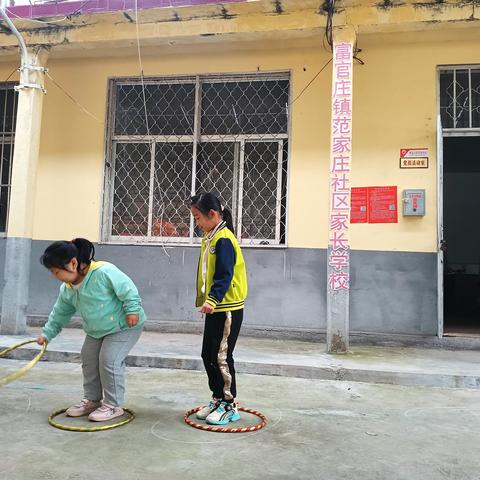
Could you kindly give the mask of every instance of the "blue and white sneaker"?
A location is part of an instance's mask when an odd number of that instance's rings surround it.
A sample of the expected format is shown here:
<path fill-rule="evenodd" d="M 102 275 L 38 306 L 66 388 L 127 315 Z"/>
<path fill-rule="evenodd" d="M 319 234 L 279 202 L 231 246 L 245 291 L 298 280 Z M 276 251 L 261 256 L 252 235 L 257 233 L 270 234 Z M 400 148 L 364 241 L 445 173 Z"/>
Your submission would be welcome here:
<path fill-rule="evenodd" d="M 205 420 L 209 414 L 213 412 L 217 407 L 220 403 L 221 401 L 222 400 L 213 398 L 209 403 L 209 404 L 205 406 L 196 413 L 196 418 L 200 420 Z"/>
<path fill-rule="evenodd" d="M 216 409 L 211 412 L 206 418 L 206 422 L 209 424 L 218 425 L 225 425 L 231 422 L 240 420 L 240 415 L 239 415 L 237 406 L 234 402 L 230 403 L 225 401 L 219 403 Z"/>

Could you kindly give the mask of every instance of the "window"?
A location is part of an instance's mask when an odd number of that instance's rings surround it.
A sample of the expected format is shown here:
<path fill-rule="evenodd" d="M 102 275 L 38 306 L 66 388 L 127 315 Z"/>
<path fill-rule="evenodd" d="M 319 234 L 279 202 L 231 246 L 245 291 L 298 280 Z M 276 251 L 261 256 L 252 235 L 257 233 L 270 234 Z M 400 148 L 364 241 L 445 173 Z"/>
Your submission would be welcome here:
<path fill-rule="evenodd" d="M 440 107 L 442 127 L 445 129 L 480 129 L 480 67 L 469 67 L 461 66 L 444 69 L 442 68 L 440 72 Z"/>
<path fill-rule="evenodd" d="M 11 171 L 14 147 L 17 101 L 17 93 L 15 92 L 13 83 L 0 83 L 0 152 L 1 156 L 0 171 L 0 233 L 5 233 L 8 221 L 9 200 L 11 184 Z"/>
<path fill-rule="evenodd" d="M 242 244 L 265 245 L 280 245 L 285 243 L 289 125 L 288 110 L 290 83 L 288 74 L 217 76 L 147 79 L 142 86 L 140 79 L 112 80 L 110 87 L 110 114 L 103 228 L 103 238 L 107 241 L 194 243 L 199 235 L 190 213 L 188 200 L 193 193 L 214 191 L 232 212 L 236 233 Z"/>

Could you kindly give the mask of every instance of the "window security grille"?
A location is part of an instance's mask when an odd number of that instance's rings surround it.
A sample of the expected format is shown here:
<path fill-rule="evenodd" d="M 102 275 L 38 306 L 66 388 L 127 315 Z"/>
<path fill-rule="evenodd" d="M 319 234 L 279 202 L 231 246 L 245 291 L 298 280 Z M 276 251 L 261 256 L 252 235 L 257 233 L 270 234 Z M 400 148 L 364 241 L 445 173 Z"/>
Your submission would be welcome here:
<path fill-rule="evenodd" d="M 110 117 L 103 229 L 104 240 L 111 241 L 194 243 L 199 235 L 190 213 L 188 200 L 193 193 L 214 191 L 232 212 L 237 236 L 244 245 L 279 245 L 285 243 L 289 125 L 288 107 L 290 84 L 288 74 L 252 75 L 146 79 L 143 86 L 139 79 L 112 80 L 110 87 Z"/>
<path fill-rule="evenodd" d="M 17 104 L 17 99 L 18 95 L 14 89 L 14 83 L 0 83 L 0 161 L 0 233 L 5 233 L 8 221 L 9 201 L 11 185 L 12 161 L 13 157 Z"/>
<path fill-rule="evenodd" d="M 442 125 L 443 129 L 480 129 L 480 67 L 463 67 L 445 68 L 440 71 L 440 108 Z"/>

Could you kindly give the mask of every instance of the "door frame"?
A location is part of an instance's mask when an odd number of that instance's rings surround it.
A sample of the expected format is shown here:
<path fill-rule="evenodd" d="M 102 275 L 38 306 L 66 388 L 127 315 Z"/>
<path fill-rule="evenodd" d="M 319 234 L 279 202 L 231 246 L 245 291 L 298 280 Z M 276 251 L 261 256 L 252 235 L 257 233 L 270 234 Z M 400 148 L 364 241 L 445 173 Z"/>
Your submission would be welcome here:
<path fill-rule="evenodd" d="M 444 334 L 444 254 L 442 248 L 444 228 L 443 199 L 443 139 L 444 137 L 441 124 L 440 108 L 438 104 L 437 113 L 437 316 L 438 320 L 437 337 L 442 338 Z M 439 85 L 440 70 L 438 69 L 437 76 Z M 438 94 L 438 99 L 441 97 Z"/>
<path fill-rule="evenodd" d="M 443 65 L 437 66 L 436 72 L 437 88 L 437 133 L 436 137 L 437 175 L 437 314 L 438 322 L 437 337 L 444 337 L 444 254 L 442 248 L 442 244 L 444 240 L 444 217 L 443 200 L 444 164 L 443 147 L 445 138 L 452 137 L 464 137 L 480 136 L 480 128 L 461 128 L 443 129 L 441 122 L 440 98 L 441 94 L 440 87 L 440 73 L 445 70 L 472 68 L 478 69 L 480 65 Z"/>

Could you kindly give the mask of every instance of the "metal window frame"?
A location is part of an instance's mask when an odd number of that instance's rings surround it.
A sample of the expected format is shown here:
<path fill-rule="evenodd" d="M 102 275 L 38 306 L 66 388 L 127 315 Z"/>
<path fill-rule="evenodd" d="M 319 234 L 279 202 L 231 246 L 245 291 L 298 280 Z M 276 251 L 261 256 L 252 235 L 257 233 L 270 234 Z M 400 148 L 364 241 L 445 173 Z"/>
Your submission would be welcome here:
<path fill-rule="evenodd" d="M 153 182 L 150 174 L 148 236 L 112 236 L 113 205 L 115 180 L 115 152 L 117 143 L 153 143 L 153 152 L 157 143 L 193 143 L 191 194 L 195 192 L 198 147 L 198 143 L 209 142 L 223 142 L 240 143 L 239 155 L 238 186 L 234 178 L 234 187 L 239 193 L 234 206 L 237 210 L 237 235 L 242 246 L 263 246 L 271 248 L 287 248 L 288 202 L 290 160 L 287 164 L 287 179 L 284 220 L 285 226 L 284 243 L 280 243 L 281 239 L 281 215 L 283 172 L 283 142 L 288 141 L 289 150 L 287 154 L 289 159 L 291 144 L 290 140 L 291 126 L 290 101 L 292 91 L 291 72 L 287 71 L 237 74 L 219 74 L 158 77 L 147 77 L 143 80 L 144 85 L 171 84 L 195 84 L 195 107 L 193 135 L 134 135 L 130 136 L 114 135 L 116 112 L 116 95 L 119 85 L 142 85 L 142 80 L 138 77 L 109 78 L 107 101 L 107 124 L 104 137 L 106 142 L 104 172 L 105 172 L 101 218 L 101 243 L 130 244 L 149 244 L 193 246 L 197 245 L 201 239 L 195 237 L 194 230 L 193 217 L 190 215 L 190 237 L 152 237 L 151 212 Z M 200 135 L 202 83 L 251 82 L 281 81 L 288 81 L 287 128 L 287 133 L 279 134 Z M 276 201 L 277 205 L 275 213 L 276 217 L 275 239 L 248 239 L 248 244 L 241 240 L 241 227 L 243 203 L 243 185 L 244 151 L 245 142 L 256 142 L 278 142 L 278 159 Z M 154 169 L 154 155 L 151 168 Z"/>
<path fill-rule="evenodd" d="M 239 175 L 241 188 L 239 188 L 239 199 L 238 204 L 241 213 L 237 222 L 237 237 L 239 237 L 239 241 L 241 241 L 241 235 L 243 215 L 243 187 L 244 173 L 245 151 L 245 142 L 252 143 L 256 142 L 261 143 L 277 143 L 277 181 L 276 191 L 275 223 L 275 235 L 274 239 L 275 243 L 271 245 L 272 238 L 262 238 L 248 239 L 249 245 L 262 246 L 278 246 L 285 245 L 280 243 L 281 237 L 281 198 L 283 175 L 283 153 L 284 139 L 275 137 L 272 136 L 260 139 L 248 140 L 242 140 L 241 147 L 240 147 L 242 154 L 240 157 L 240 171 Z"/>
<path fill-rule="evenodd" d="M 155 182 L 155 178 L 156 142 L 149 142 L 150 148 L 150 153 L 151 157 L 150 162 L 149 190 L 148 211 L 147 237 L 150 238 L 152 237 L 153 211 L 154 192 Z"/>
<path fill-rule="evenodd" d="M 237 210 L 236 214 L 237 220 L 236 233 L 237 239 L 241 242 L 242 235 L 243 217 L 243 204 L 244 182 L 245 160 L 245 139 L 241 138 L 238 150 L 239 157 L 238 168 L 238 177 L 237 198 L 235 203 Z M 234 176 L 233 180 L 236 186 L 237 182 Z"/>
<path fill-rule="evenodd" d="M 280 244 L 281 236 L 281 195 L 283 179 L 283 156 L 284 144 L 282 139 L 278 143 L 278 149 L 277 156 L 278 160 L 277 169 L 277 187 L 276 210 L 276 223 L 275 234 L 276 242 Z"/>
<path fill-rule="evenodd" d="M 194 122 L 193 147 L 192 158 L 192 171 L 191 190 L 190 195 L 193 197 L 196 191 L 197 160 L 198 154 L 198 144 L 200 143 L 201 123 L 201 96 L 202 92 L 200 80 L 200 76 L 197 75 L 195 79 L 195 99 Z M 195 227 L 193 215 L 190 215 L 189 241 L 192 245 L 195 241 Z"/>
<path fill-rule="evenodd" d="M 480 126 L 476 127 L 472 127 L 472 86 L 471 81 L 472 75 L 472 71 L 478 71 L 480 74 L 480 64 L 470 64 L 466 65 L 443 65 L 437 67 L 437 83 L 438 99 L 437 106 L 441 122 L 441 98 L 442 92 L 440 86 L 440 78 L 443 73 L 453 73 L 453 128 L 442 128 L 442 136 L 461 136 L 472 135 L 477 136 L 480 131 Z M 457 118 L 456 111 L 457 104 L 456 85 L 457 81 L 456 76 L 458 70 L 467 70 L 468 74 L 468 81 L 469 113 L 469 127 L 463 127 L 457 128 Z"/>
<path fill-rule="evenodd" d="M 5 131 L 0 132 L 0 148 L 1 152 L 0 159 L 0 187 L 6 187 L 8 192 L 7 201 L 7 210 L 6 215 L 5 230 L 0 232 L 0 239 L 6 236 L 7 232 L 10 210 L 10 203 L 11 183 L 14 151 L 15 143 L 16 115 L 18 99 L 14 89 L 18 82 L 0 82 L 0 89 L 6 91 L 12 91 L 14 95 L 13 100 L 13 110 L 12 112 L 14 120 L 12 124 L 11 132 Z M 1 179 L 3 178 L 3 158 L 5 145 L 10 145 L 9 162 L 9 173 L 8 184 L 1 183 Z M 3 110 L 4 126 L 7 115 L 7 100 L 5 103 Z"/>
<path fill-rule="evenodd" d="M 104 175 L 103 190 L 102 194 L 103 198 L 100 216 L 100 238 L 102 242 L 109 242 L 111 236 L 112 226 L 114 187 L 115 157 L 114 153 L 115 149 L 115 142 L 112 135 L 114 126 L 116 95 L 116 84 L 114 78 L 109 78 L 107 82 L 106 110 L 107 114 L 105 125 L 104 143 L 105 147 L 104 152 L 104 164 L 103 169 Z"/>

